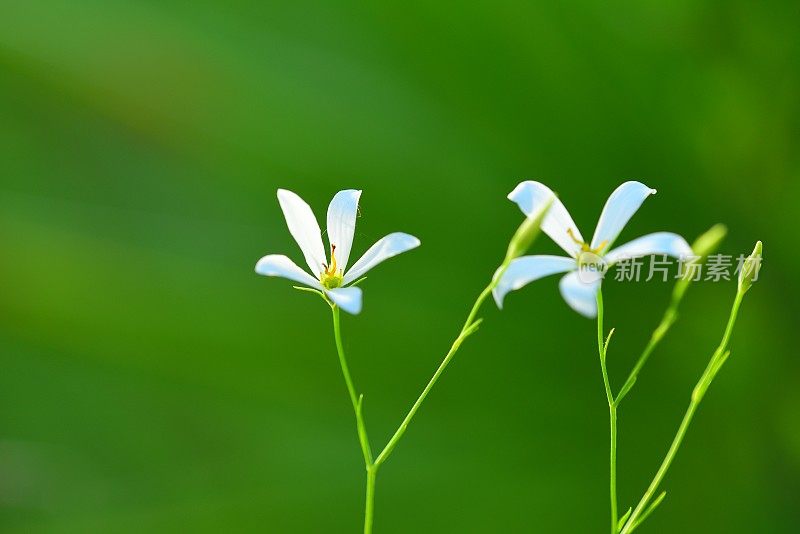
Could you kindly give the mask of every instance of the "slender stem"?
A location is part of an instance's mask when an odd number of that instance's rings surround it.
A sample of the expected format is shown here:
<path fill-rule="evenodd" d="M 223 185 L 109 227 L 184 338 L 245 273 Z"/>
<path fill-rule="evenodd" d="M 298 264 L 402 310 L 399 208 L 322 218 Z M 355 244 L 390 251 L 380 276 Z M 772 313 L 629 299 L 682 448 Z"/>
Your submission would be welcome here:
<path fill-rule="evenodd" d="M 602 290 L 598 287 L 597 296 L 597 334 L 598 350 L 606 395 L 609 409 L 610 433 L 610 499 L 611 521 L 611 534 L 617 534 L 618 513 L 616 483 L 617 429 L 617 420 L 616 405 L 610 385 L 606 362 L 606 344 L 604 341 L 604 329 L 603 325 L 604 311 Z"/>
<path fill-rule="evenodd" d="M 366 493 L 364 534 L 371 534 L 374 514 L 374 501 L 376 480 L 377 470 L 377 466 L 372 465 L 367 470 Z"/>
<path fill-rule="evenodd" d="M 627 395 L 637 378 L 639 373 L 646 363 L 654 350 L 677 319 L 677 309 L 683 294 L 682 292 L 679 297 L 673 299 L 664 314 L 658 326 L 652 333 L 648 343 L 639 357 L 620 390 L 616 398 L 617 404 Z"/>
<path fill-rule="evenodd" d="M 628 534 L 641 524 L 640 516 L 646 512 L 646 508 L 655 494 L 676 455 L 694 415 L 708 387 L 725 361 L 728 353 L 726 351 L 744 293 L 739 291 L 733 303 L 726 329 L 720 344 L 713 354 L 706 368 L 693 391 L 690 403 L 673 440 L 659 468 L 643 496 L 630 516 L 620 534 Z"/>
<path fill-rule="evenodd" d="M 373 462 L 371 449 L 363 418 L 362 405 L 362 397 L 357 395 L 350 373 L 343 347 L 340 324 L 340 312 L 338 306 L 331 305 L 333 320 L 334 335 L 338 354 L 343 376 L 346 384 L 356 419 L 358 437 L 364 459 L 367 474 L 366 495 L 364 522 L 364 534 L 371 534 L 374 514 L 374 499 L 377 469 Z"/>
<path fill-rule="evenodd" d="M 609 405 L 610 417 L 610 437 L 611 441 L 610 462 L 610 471 L 612 530 L 613 534 L 618 532 L 618 512 L 616 495 L 617 433 L 617 409 L 621 401 L 630 391 L 637 379 L 640 372 L 657 346 L 677 319 L 678 308 L 688 288 L 690 279 L 682 279 L 675 287 L 668 307 L 665 311 L 660 322 L 652 334 L 648 342 L 616 396 L 611 395 L 605 360 L 605 352 L 607 347 L 603 344 L 601 357 L 607 396 L 611 401 Z M 598 291 L 598 343 L 601 343 L 602 335 L 602 293 Z"/>
<path fill-rule="evenodd" d="M 341 334 L 340 319 L 340 312 L 338 306 L 332 306 L 333 325 L 334 331 L 335 341 L 343 375 L 348 391 L 354 410 L 357 410 L 358 401 L 358 397 L 356 393 L 344 352 Z"/>
<path fill-rule="evenodd" d="M 482 304 L 490 294 L 505 269 L 506 263 L 486 288 L 480 293 L 471 310 L 463 327 L 443 360 L 407 414 L 398 428 L 385 447 L 375 460 L 375 465 L 379 466 L 384 463 L 404 434 L 410 423 L 429 393 L 459 349 L 464 340 L 476 330 L 480 322 L 475 318 Z"/>
<path fill-rule="evenodd" d="M 402 422 L 380 454 L 374 461 L 363 417 L 363 397 L 357 394 L 348 368 L 341 337 L 339 308 L 321 291 L 295 286 L 299 289 L 319 294 L 330 306 L 332 311 L 335 340 L 343 376 L 355 414 L 358 434 L 367 473 L 364 533 L 371 534 L 374 512 L 374 500 L 377 470 L 388 458 L 403 435 L 414 416 L 435 384 L 466 338 L 476 331 L 482 320 L 476 319 L 479 309 L 497 284 L 511 262 L 525 252 L 539 233 L 542 221 L 553 202 L 552 198 L 535 216 L 527 218 L 519 227 L 512 238 L 505 258 L 490 282 L 477 298 L 460 332 L 443 360 Z"/>
<path fill-rule="evenodd" d="M 606 352 L 604 344 L 604 329 L 603 325 L 604 317 L 604 310 L 602 293 L 602 289 L 598 288 L 596 297 L 597 301 L 597 338 L 598 348 L 606 395 L 609 406 L 614 405 L 614 399 L 610 385 L 606 365 Z"/>
<path fill-rule="evenodd" d="M 336 345 L 342 372 L 348 391 L 355 415 L 359 440 L 367 469 L 372 464 L 372 453 L 367 434 L 362 412 L 361 401 L 356 392 L 350 373 L 343 347 L 341 334 L 340 321 L 340 312 L 338 306 L 332 305 L 333 325 Z"/>
<path fill-rule="evenodd" d="M 365 502 L 364 533 L 368 534 L 372 533 L 372 528 L 374 513 L 374 501 L 377 470 L 387 459 L 405 432 L 409 424 L 431 390 L 466 338 L 477 330 L 481 320 L 475 320 L 481 306 L 489 296 L 507 266 L 506 260 L 487 287 L 481 292 L 473 306 L 462 329 L 447 354 L 403 421 L 378 457 L 373 460 L 372 452 L 367 434 L 362 411 L 362 397 L 357 394 L 352 380 L 342 344 L 340 322 L 340 314 L 338 306 L 331 305 L 332 310 L 334 334 L 342 372 L 355 413 L 359 440 L 364 458 L 367 475 Z"/>
<path fill-rule="evenodd" d="M 639 515 L 643 513 L 644 509 L 653 497 L 659 485 L 670 466 L 681 444 L 690 423 L 699 404 L 693 400 L 690 404 L 686 412 L 670 447 L 666 455 L 653 480 L 626 523 L 620 534 L 626 534 L 634 529 L 639 518 Z"/>
<path fill-rule="evenodd" d="M 610 493 L 611 515 L 611 524 L 612 534 L 617 534 L 618 523 L 617 483 L 616 479 L 617 471 L 617 419 L 616 406 L 609 406 L 610 432 Z"/>

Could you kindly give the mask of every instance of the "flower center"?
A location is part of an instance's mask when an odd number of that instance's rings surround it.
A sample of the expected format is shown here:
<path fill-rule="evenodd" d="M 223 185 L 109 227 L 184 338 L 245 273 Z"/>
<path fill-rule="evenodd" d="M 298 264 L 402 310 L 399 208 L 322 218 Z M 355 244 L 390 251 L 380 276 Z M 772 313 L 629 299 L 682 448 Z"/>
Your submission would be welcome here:
<path fill-rule="evenodd" d="M 335 245 L 331 243 L 330 265 L 323 264 L 324 269 L 320 275 L 320 281 L 325 288 L 330 290 L 336 288 L 341 287 L 343 283 L 343 276 L 342 271 L 338 270 L 335 255 Z"/>
<path fill-rule="evenodd" d="M 605 240 L 600 243 L 599 246 L 594 249 L 591 248 L 589 244 L 582 241 L 576 238 L 571 228 L 566 230 L 570 237 L 575 243 L 579 245 L 582 253 L 586 253 L 586 252 L 598 255 L 600 255 L 606 247 L 609 242 Z"/>

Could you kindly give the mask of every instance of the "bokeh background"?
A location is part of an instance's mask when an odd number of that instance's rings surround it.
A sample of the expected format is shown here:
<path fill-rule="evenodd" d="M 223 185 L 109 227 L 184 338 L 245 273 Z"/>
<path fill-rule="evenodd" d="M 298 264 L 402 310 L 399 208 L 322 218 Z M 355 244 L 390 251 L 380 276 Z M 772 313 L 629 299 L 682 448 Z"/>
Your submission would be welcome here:
<path fill-rule="evenodd" d="M 620 238 L 671 229 L 692 239 L 718 221 L 731 229 L 721 252 L 738 255 L 765 241 L 763 278 L 748 295 L 733 340 L 731 359 L 706 398 L 664 486 L 669 496 L 641 532 L 796 532 L 800 519 L 800 367 L 798 359 L 797 200 L 800 195 L 800 46 L 797 2 L 727 1 L 526 3 L 522 2 L 283 2 L 30 0 L 0 4 L 0 527 L 5 532 L 205 532 L 346 533 L 360 530 L 364 471 L 332 340 L 329 310 L 316 298 L 252 273 L 256 260 L 265 253 L 286 253 L 301 263 L 274 196 L 278 186 L 298 191 L 321 216 L 337 189 L 364 189 L 354 255 L 391 230 L 419 235 L 424 246 L 369 273 L 363 315 L 343 319 L 345 343 L 375 446 L 385 443 L 454 338 L 472 302 L 496 267 L 521 216 L 505 196 L 521 179 L 539 179 L 556 189 L 588 236 L 609 192 L 627 178 L 658 188 Z M 510 296 L 503 312 L 486 305 L 484 326 L 462 349 L 378 478 L 376 532 L 604 532 L 607 527 L 607 415 L 592 323 L 566 308 L 553 277 Z M 663 456 L 699 376 L 722 332 L 736 284 L 707 282 L 692 287 L 678 321 L 620 410 L 620 506 L 635 504 Z M 618 328 L 608 356 L 617 389 L 663 312 L 670 290 L 669 283 L 606 283 L 607 326 Z M 544 238 L 537 251 L 558 251 Z"/>

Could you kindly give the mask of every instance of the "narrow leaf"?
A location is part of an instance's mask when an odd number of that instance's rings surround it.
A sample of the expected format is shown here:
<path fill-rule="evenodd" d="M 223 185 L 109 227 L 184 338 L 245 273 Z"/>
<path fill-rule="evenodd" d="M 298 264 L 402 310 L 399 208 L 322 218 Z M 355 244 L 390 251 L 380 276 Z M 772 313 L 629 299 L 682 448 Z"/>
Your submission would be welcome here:
<path fill-rule="evenodd" d="M 615 331 L 615 328 L 612 328 L 609 332 L 609 333 L 604 344 L 604 350 L 603 348 L 604 353 L 604 355 L 607 351 L 610 340 Z"/>
<path fill-rule="evenodd" d="M 619 532 L 625 524 L 628 518 L 631 514 L 632 513 L 632 509 L 630 506 L 627 511 L 619 520 L 617 526 L 617 531 Z"/>
<path fill-rule="evenodd" d="M 730 350 L 725 351 L 715 363 L 713 370 L 712 376 L 716 376 L 716 375 L 721 368 L 726 362 L 730 354 Z"/>
<path fill-rule="evenodd" d="M 619 403 L 622 399 L 632 388 L 636 382 L 637 376 L 633 375 L 630 380 L 625 383 L 619 393 L 618 393 L 616 402 Z"/>
<path fill-rule="evenodd" d="M 464 333 L 463 337 L 466 337 L 472 334 L 477 331 L 479 327 L 483 320 L 482 318 L 481 318 L 472 323 L 467 329 Z"/>
<path fill-rule="evenodd" d="M 291 286 L 295 289 L 301 291 L 313 293 L 317 294 L 323 297 L 324 297 L 324 294 L 320 291 L 312 288 L 300 286 Z"/>
<path fill-rule="evenodd" d="M 664 499 L 666 495 L 666 491 L 663 491 L 652 503 L 649 507 L 636 522 L 632 527 L 630 531 L 631 532 L 645 521 L 647 518 L 656 508 Z"/>

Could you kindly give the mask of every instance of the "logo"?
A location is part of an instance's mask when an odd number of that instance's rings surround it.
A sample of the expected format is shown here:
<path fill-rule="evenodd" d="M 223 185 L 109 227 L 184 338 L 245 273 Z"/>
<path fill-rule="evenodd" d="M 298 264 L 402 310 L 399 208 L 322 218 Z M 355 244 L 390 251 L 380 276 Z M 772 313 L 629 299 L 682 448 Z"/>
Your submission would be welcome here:
<path fill-rule="evenodd" d="M 578 277 L 581 282 L 589 284 L 597 281 L 603 278 L 608 268 L 606 261 L 600 256 L 592 252 L 586 251 L 579 254 L 578 259 Z"/>

